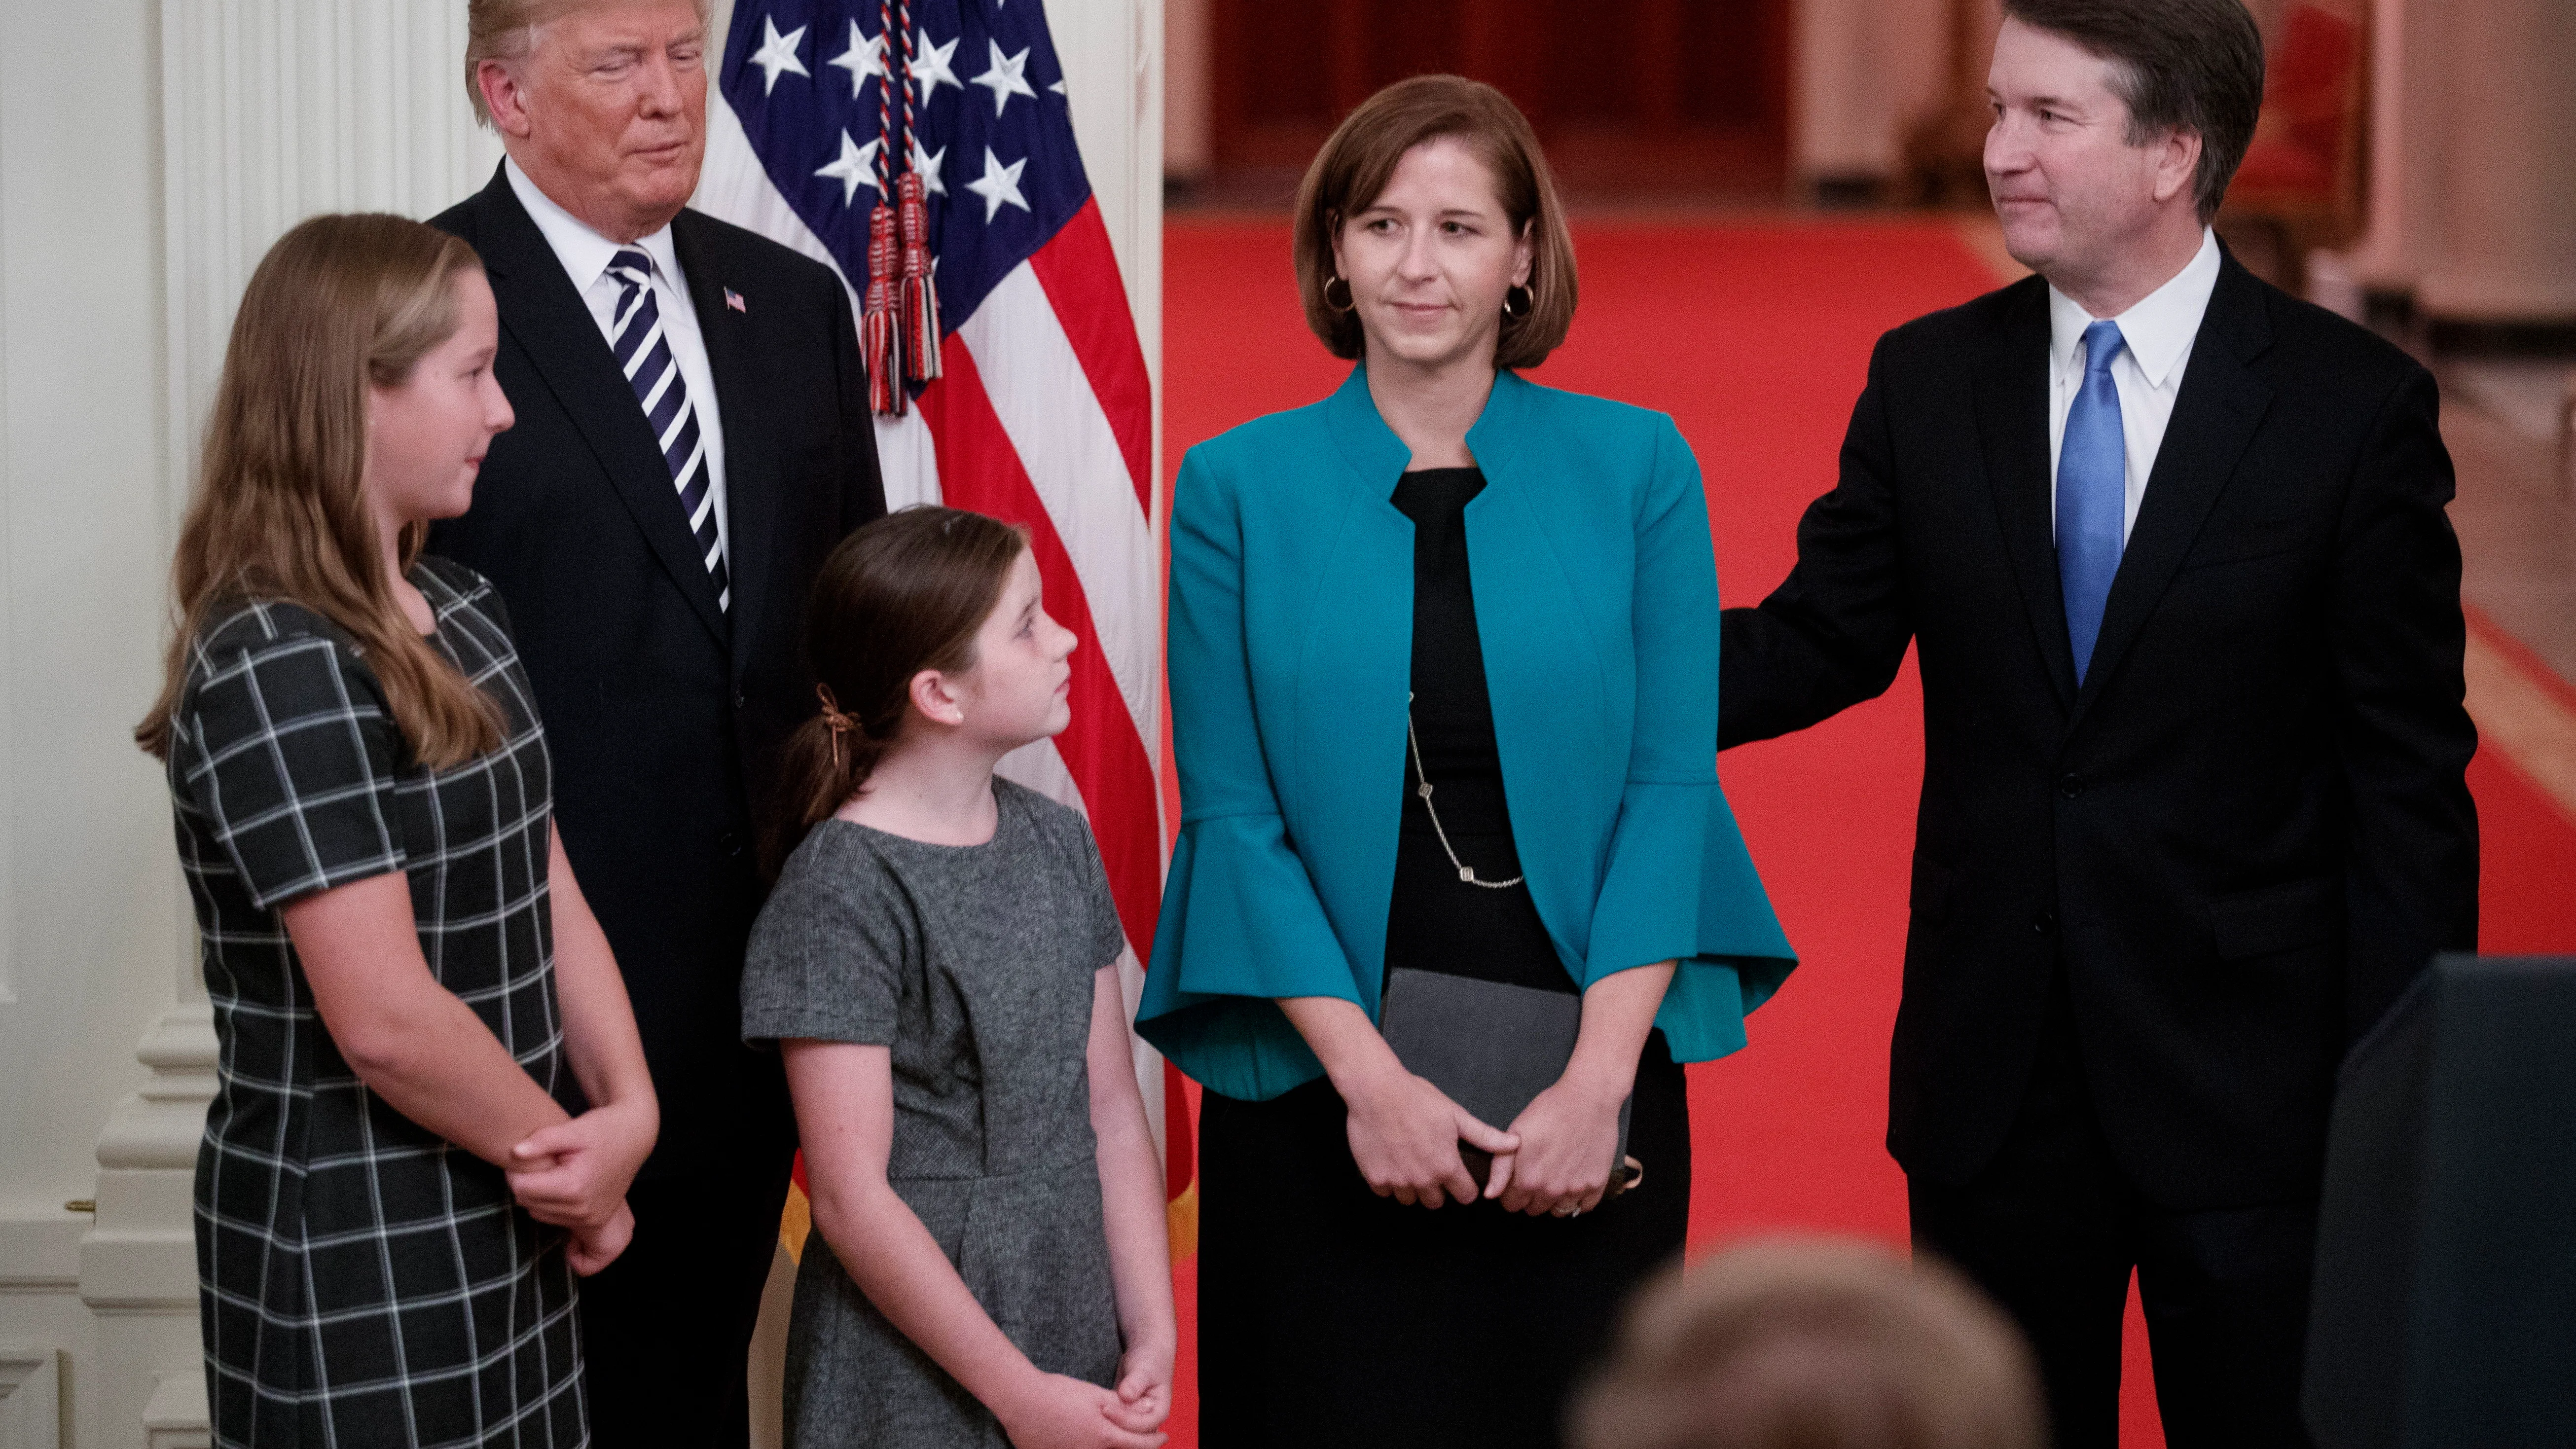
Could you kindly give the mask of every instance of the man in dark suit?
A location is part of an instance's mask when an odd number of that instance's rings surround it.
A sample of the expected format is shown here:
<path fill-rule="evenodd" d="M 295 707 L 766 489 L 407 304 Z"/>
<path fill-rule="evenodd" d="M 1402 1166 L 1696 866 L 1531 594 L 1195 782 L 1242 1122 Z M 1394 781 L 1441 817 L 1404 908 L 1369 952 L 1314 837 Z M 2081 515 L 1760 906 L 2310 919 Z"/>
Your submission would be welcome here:
<path fill-rule="evenodd" d="M 824 556 L 850 529 L 884 512 L 866 386 L 847 295 L 833 271 L 768 240 L 687 209 L 706 139 L 705 6 L 695 0 L 473 0 L 468 59 L 478 108 L 500 132 L 510 159 L 482 192 L 434 220 L 477 248 L 499 304 L 503 342 L 494 367 L 519 419 L 486 456 L 471 512 L 434 532 L 430 547 L 490 576 L 507 602 L 551 744 L 562 838 L 626 978 L 661 1106 L 661 1138 L 630 1194 L 637 1232 L 625 1256 L 582 1287 L 591 1417 L 603 1446 L 740 1444 L 746 1439 L 745 1352 L 772 1257 L 795 1141 L 778 1061 L 741 1046 L 738 988 L 746 936 L 763 894 L 753 852 L 779 743 L 816 705 L 799 652 L 804 600 Z"/>
<path fill-rule="evenodd" d="M 2429 374 L 2395 348 L 2250 276 L 2205 226 L 2253 132 L 2263 84 L 2260 38 L 2239 0 L 2005 0 L 1984 162 L 2009 249 L 2039 275 L 1883 336 L 1846 436 L 1838 486 L 1807 510 L 1794 573 L 1758 608 L 1727 611 L 1722 641 L 1722 748 L 1802 728 L 1886 689 L 1912 640 L 1920 649 L 1926 740 L 1903 994 L 1892 1050 L 1890 1149 L 1907 1172 L 1916 1242 L 1960 1264 L 2019 1319 L 2041 1358 L 2061 1449 L 2115 1443 L 2121 1323 L 2132 1268 L 2144 1300 L 2167 1435 L 2175 1446 L 2305 1443 L 2295 1411 L 2317 1191 L 2337 1060 L 2436 951 L 2474 947 L 2477 866 L 2457 547 L 2443 511 L 2454 490 Z"/>

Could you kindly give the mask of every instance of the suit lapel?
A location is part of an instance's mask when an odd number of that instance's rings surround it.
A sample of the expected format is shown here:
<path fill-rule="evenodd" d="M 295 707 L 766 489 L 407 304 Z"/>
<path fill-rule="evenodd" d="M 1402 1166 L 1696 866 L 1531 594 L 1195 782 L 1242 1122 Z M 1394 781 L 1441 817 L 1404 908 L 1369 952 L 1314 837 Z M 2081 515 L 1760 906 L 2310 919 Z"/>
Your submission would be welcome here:
<path fill-rule="evenodd" d="M 2073 707 L 2076 686 L 2054 544 L 2047 432 L 2049 325 L 2045 284 L 2034 278 L 2012 299 L 1986 365 L 1973 370 L 1977 422 L 1987 475 L 2015 577 L 2044 666 L 2062 706 Z"/>
<path fill-rule="evenodd" d="M 2273 391 L 2245 366 L 2269 344 L 2267 305 L 2260 286 L 2231 256 L 2224 259 L 2134 526 L 2107 599 L 2102 627 L 2075 709 L 2078 719 L 2097 697 L 2163 597 L 2269 405 Z"/>
<path fill-rule="evenodd" d="M 1504 776 L 1518 828 L 1540 834 L 1566 823 L 1538 812 L 1561 796 L 1534 785 L 1563 770 L 1564 741 L 1595 738 L 1618 709 L 1610 697 L 1597 616 L 1577 587 L 1567 554 L 1583 559 L 1584 515 L 1599 508 L 1590 479 L 1532 475 L 1545 459 L 1524 462 L 1531 384 L 1504 371 L 1467 441 L 1487 485 L 1464 509 L 1474 609 Z M 1556 918 L 1565 901 L 1542 899 L 1543 914 Z"/>
<path fill-rule="evenodd" d="M 498 171 L 484 193 L 488 214 L 478 245 L 506 333 L 519 345 L 583 437 L 659 560 L 719 643 L 729 638 L 725 615 L 681 509 L 676 489 L 645 417 L 595 320 L 551 247 L 519 201 L 505 175 Z"/>

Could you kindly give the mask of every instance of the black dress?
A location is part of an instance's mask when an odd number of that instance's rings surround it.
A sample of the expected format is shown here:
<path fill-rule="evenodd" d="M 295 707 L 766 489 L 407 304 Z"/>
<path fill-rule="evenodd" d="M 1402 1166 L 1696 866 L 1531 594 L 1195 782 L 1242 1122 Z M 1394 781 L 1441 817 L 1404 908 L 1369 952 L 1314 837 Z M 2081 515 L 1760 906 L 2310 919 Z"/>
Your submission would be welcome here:
<path fill-rule="evenodd" d="M 406 874 L 424 958 L 439 984 L 465 1001 L 528 1073 L 572 1113 L 585 1106 L 566 1058 L 553 963 L 548 878 L 551 807 L 550 756 L 498 598 L 483 578 L 453 563 L 423 558 L 410 574 L 437 616 L 432 643 L 500 706 L 506 723 L 499 749 L 437 772 L 412 761 L 359 645 L 331 622 L 297 605 L 251 599 L 211 616 L 191 644 L 168 765 L 179 851 L 195 905 L 221 1055 L 195 1178 L 195 1233 L 210 1417 L 218 1446 L 403 1445 L 577 1449 L 588 1442 L 576 1290 L 559 1231 L 518 1209 L 502 1172 L 399 1114 L 354 1074 L 329 1035 L 280 912 L 295 900 L 376 875 Z"/>
<path fill-rule="evenodd" d="M 1345 1105 L 1326 1079 L 1259 1103 L 1206 1094 L 1201 1116 L 1200 1350 L 1202 1441 L 1213 1449 L 1351 1444 L 1554 1446 L 1572 1380 L 1603 1347 L 1628 1290 L 1682 1249 L 1688 1218 L 1689 1134 L 1683 1073 L 1655 1032 L 1637 1070 L 1628 1150 L 1647 1167 L 1640 1187 L 1580 1218 L 1527 1217 L 1484 1202 L 1429 1211 L 1375 1196 L 1357 1170 L 1347 1142 Z M 1477 468 L 1407 472 L 1392 500 L 1416 525 L 1412 693 L 1422 764 L 1457 859 L 1489 882 L 1519 876 L 1469 582 L 1463 509 L 1485 484 Z M 1571 993 L 1576 989 L 1524 887 L 1496 890 L 1461 881 L 1414 787 L 1409 760 L 1385 963 Z"/>

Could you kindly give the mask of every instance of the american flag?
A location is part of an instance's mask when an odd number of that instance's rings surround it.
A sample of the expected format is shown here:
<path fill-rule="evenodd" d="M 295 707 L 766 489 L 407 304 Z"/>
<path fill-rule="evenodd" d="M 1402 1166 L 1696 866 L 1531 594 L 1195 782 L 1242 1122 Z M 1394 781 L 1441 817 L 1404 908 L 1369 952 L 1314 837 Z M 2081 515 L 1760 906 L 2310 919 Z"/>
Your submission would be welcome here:
<path fill-rule="evenodd" d="M 917 360 L 898 415 L 877 418 L 888 505 L 939 501 L 1029 526 L 1050 612 L 1077 635 L 1068 729 L 1005 760 L 1002 772 L 1089 815 L 1130 945 L 1122 964 L 1132 1004 L 1158 911 L 1164 853 L 1159 786 L 1161 650 L 1150 381 L 1112 246 L 1077 150 L 1060 66 L 1037 0 L 736 0 L 709 120 L 709 147 L 697 205 L 834 265 L 861 312 L 870 291 L 870 216 L 908 169 L 920 178 L 939 331 L 935 381 Z M 1165 1133 L 1170 1192 L 1178 1196 L 1192 1179 L 1188 1128 L 1176 1073 L 1136 1043 L 1149 1113 Z"/>

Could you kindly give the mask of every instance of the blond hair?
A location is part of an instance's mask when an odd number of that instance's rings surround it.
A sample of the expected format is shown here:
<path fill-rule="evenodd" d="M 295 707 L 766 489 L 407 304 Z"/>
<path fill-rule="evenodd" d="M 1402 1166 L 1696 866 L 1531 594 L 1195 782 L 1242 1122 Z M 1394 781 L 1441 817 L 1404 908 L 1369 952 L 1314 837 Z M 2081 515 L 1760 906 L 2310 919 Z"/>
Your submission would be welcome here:
<path fill-rule="evenodd" d="M 1304 175 L 1292 210 L 1294 267 L 1308 326 L 1337 358 L 1356 361 L 1365 355 L 1362 325 L 1354 309 L 1329 303 L 1326 286 L 1336 277 L 1333 242 L 1340 225 L 1377 202 L 1406 151 L 1441 137 L 1458 137 L 1483 161 L 1494 178 L 1497 197 L 1515 236 L 1526 228 L 1533 244 L 1528 307 L 1518 315 L 1505 314 L 1497 337 L 1495 366 L 1508 369 L 1535 367 L 1565 339 L 1576 309 L 1577 291 L 1574 249 L 1548 163 L 1529 121 L 1507 97 L 1489 85 L 1452 75 L 1423 75 L 1396 82 L 1368 98 L 1335 129 Z"/>
<path fill-rule="evenodd" d="M 2025 1346 L 2005 1318 L 1954 1272 L 1925 1260 L 1908 1263 L 1889 1249 L 1857 1242 L 1779 1240 L 1727 1250 L 1652 1287 L 1631 1308 L 1610 1365 L 1581 1393 L 1571 1412 L 1569 1442 L 1579 1449 L 2038 1449 L 2044 1444 L 2037 1377 Z"/>
<path fill-rule="evenodd" d="M 533 50 L 539 31 L 546 25 L 599 0 L 467 0 L 468 35 L 464 61 L 464 80 L 477 121 L 489 129 L 494 124 L 479 82 L 479 68 L 484 61 L 514 62 L 525 58 Z M 702 26 L 711 24 L 712 0 L 692 0 Z"/>
<path fill-rule="evenodd" d="M 399 386 L 459 325 L 456 278 L 481 269 L 474 251 L 461 240 L 397 215 L 316 216 L 290 230 L 273 245 L 251 277 L 235 318 L 203 445 L 201 464 L 172 565 L 172 625 L 162 692 L 134 735 L 143 750 L 166 760 L 194 641 L 218 609 L 250 598 L 295 603 L 335 623 L 363 650 L 396 726 L 417 762 L 448 768 L 499 747 L 502 731 L 495 704 L 411 628 L 382 565 L 377 526 L 363 494 L 369 388 Z M 415 522 L 402 535 L 399 554 L 406 569 L 418 558 L 427 530 Z"/>

